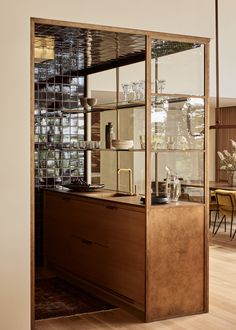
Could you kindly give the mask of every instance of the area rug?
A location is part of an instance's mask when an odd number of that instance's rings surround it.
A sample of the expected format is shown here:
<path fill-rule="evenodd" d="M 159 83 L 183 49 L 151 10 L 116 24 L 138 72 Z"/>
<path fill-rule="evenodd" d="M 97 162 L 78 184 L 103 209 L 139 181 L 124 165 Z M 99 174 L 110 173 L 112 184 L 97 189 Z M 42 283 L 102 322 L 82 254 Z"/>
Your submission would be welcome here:
<path fill-rule="evenodd" d="M 35 318 L 36 320 L 60 317 L 70 316 L 84 313 L 88 313 L 102 311 L 117 308 L 112 305 L 69 283 L 57 277 L 41 279 L 36 280 L 35 287 Z"/>

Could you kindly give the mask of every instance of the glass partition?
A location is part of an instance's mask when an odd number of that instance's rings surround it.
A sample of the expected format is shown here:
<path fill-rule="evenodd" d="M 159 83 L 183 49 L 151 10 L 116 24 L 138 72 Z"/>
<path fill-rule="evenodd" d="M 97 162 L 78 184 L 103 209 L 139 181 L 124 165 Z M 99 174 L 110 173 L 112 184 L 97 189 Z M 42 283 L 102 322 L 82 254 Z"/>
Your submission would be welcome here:
<path fill-rule="evenodd" d="M 176 179 L 175 183 L 181 187 L 179 195 L 177 199 L 181 200 L 199 202 L 204 202 L 204 175 L 205 153 L 204 149 L 205 143 L 205 109 L 204 86 L 204 45 L 193 43 L 187 43 L 154 39 L 151 44 L 151 52 L 152 56 L 151 63 L 151 130 L 150 134 L 151 138 L 151 182 L 152 194 L 156 196 L 165 192 L 167 200 L 169 198 L 168 185 L 168 180 L 172 181 Z"/>

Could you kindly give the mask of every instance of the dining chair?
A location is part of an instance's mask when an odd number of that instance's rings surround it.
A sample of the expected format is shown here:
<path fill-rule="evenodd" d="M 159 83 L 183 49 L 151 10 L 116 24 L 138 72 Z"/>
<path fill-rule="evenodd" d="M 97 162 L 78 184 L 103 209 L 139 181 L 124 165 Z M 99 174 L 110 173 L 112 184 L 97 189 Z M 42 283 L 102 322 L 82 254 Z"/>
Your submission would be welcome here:
<path fill-rule="evenodd" d="M 217 204 L 217 214 L 216 212 L 215 219 L 213 229 L 213 237 L 217 233 L 220 227 L 224 220 L 225 231 L 226 233 L 226 223 L 228 216 L 230 219 L 230 238 L 232 238 L 232 229 L 233 225 L 234 215 L 236 215 L 236 191 L 221 190 L 219 189 L 215 191 L 216 202 Z M 218 215 L 222 215 L 222 217 L 216 229 L 217 216 L 218 212 Z"/>
<path fill-rule="evenodd" d="M 209 193 L 209 229 L 211 228 L 212 222 L 212 213 L 215 213 L 215 217 L 219 218 L 219 213 L 218 209 L 215 195 L 215 191 L 210 190 Z"/>

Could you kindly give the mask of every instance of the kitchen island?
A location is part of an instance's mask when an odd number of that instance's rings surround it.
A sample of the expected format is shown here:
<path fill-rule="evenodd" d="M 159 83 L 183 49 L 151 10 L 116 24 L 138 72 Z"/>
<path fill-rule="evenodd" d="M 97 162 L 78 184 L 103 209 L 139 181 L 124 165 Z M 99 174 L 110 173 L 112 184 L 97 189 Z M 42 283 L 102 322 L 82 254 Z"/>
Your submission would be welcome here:
<path fill-rule="evenodd" d="M 147 319 L 146 310 L 148 305 L 148 320 L 159 319 L 196 313 L 203 312 L 205 307 L 204 303 L 205 269 L 203 262 L 204 258 L 204 205 L 188 202 L 182 202 L 151 206 L 148 224 L 146 227 L 146 217 L 144 205 L 140 203 L 140 196 L 128 196 L 105 190 L 99 192 L 79 193 L 64 189 L 44 190 L 44 227 L 45 259 L 48 264 L 62 273 L 65 278 L 72 279 L 80 285 L 96 289 L 97 293 L 106 294 L 130 306 L 141 312 L 143 319 Z M 177 213 L 183 216 L 176 217 Z"/>

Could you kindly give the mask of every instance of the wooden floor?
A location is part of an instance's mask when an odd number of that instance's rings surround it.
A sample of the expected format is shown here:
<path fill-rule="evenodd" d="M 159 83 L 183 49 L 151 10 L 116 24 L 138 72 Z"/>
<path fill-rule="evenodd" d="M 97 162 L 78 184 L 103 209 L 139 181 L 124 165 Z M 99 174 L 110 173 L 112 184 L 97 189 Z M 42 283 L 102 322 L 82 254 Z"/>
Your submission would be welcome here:
<path fill-rule="evenodd" d="M 213 243 L 215 244 L 210 246 L 210 312 L 206 314 L 197 315 L 145 324 L 140 322 L 136 317 L 121 309 L 117 309 L 112 311 L 90 314 L 74 317 L 37 321 L 35 329 L 40 330 L 104 330 L 108 329 L 137 330 L 147 329 L 154 330 L 179 330 L 183 329 L 188 330 L 194 329 L 207 330 L 236 330 L 236 250 L 235 246 L 230 247 Z"/>

